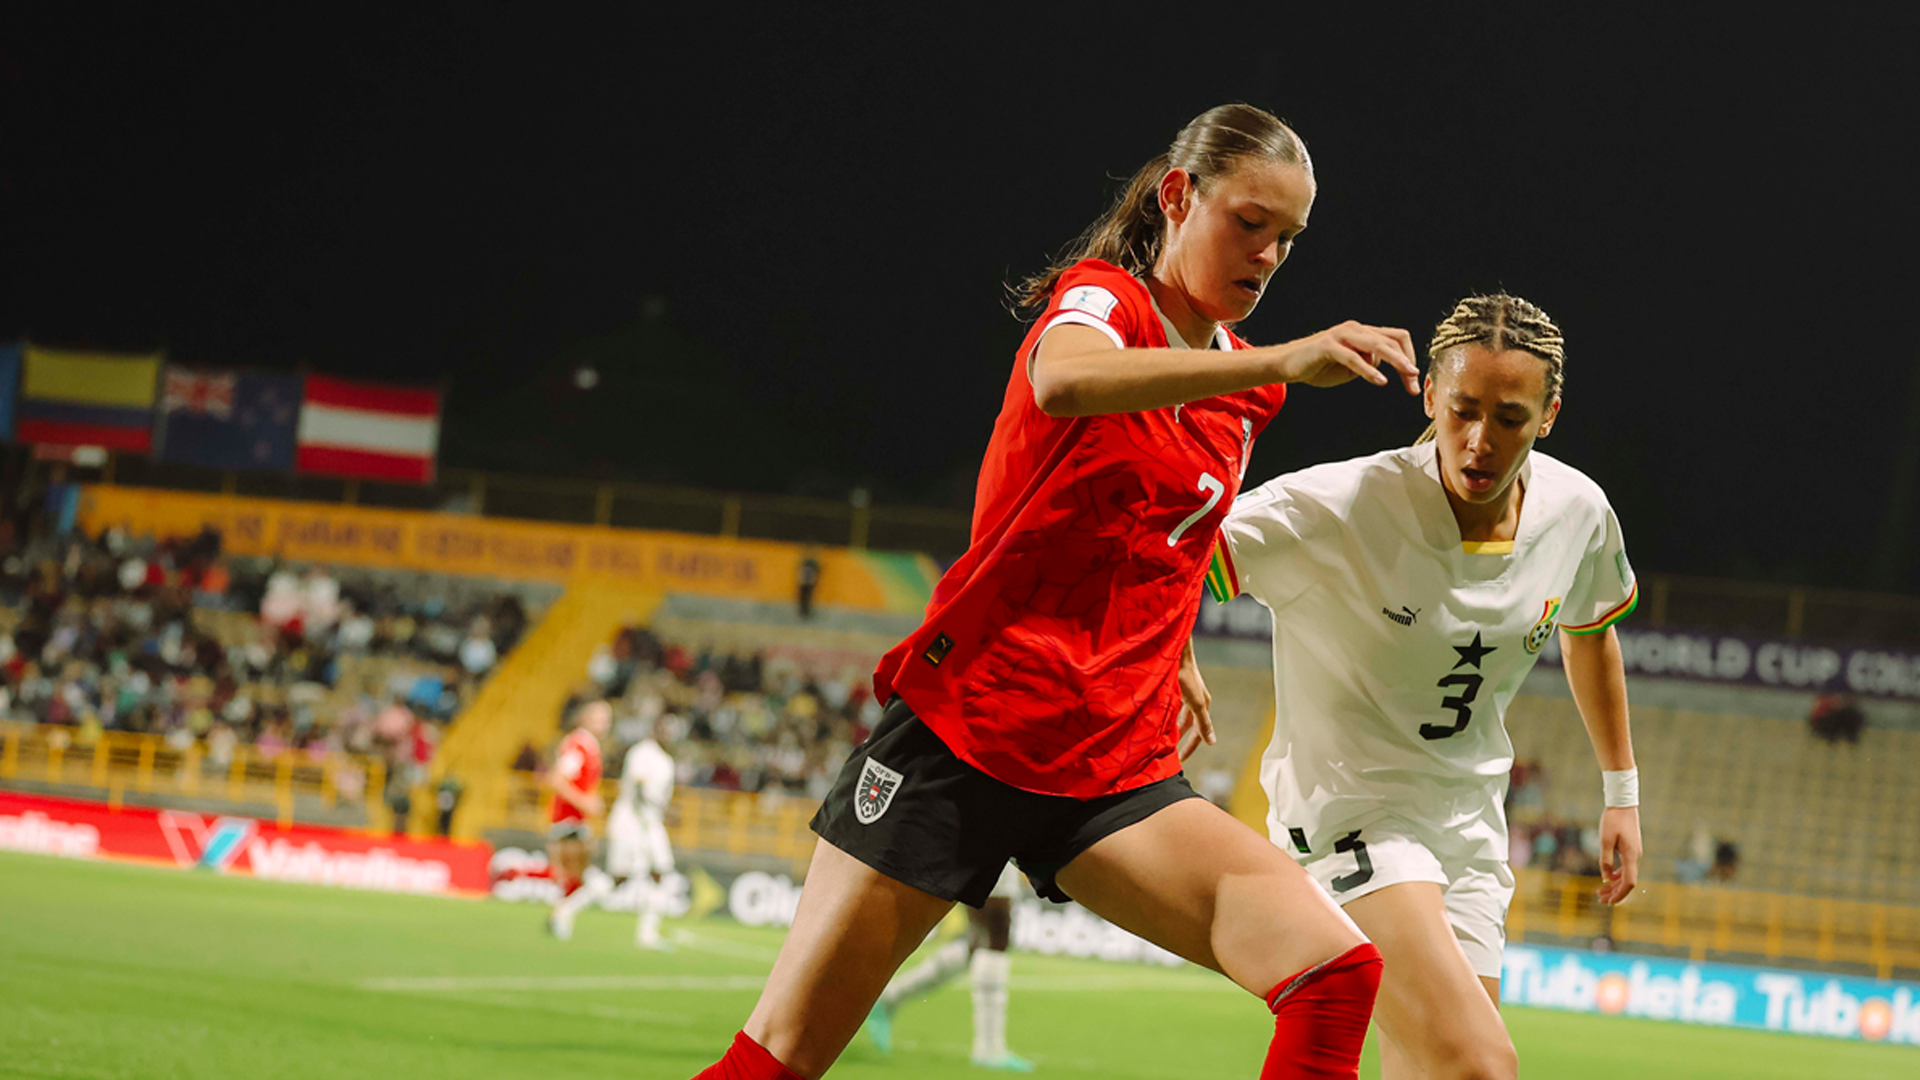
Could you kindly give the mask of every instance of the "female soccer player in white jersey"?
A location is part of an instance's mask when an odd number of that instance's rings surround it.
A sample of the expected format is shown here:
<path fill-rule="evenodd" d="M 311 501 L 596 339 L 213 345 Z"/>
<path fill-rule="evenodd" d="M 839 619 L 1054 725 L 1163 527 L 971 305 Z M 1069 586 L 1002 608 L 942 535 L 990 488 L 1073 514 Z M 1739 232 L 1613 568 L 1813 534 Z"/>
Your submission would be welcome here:
<path fill-rule="evenodd" d="M 1641 844 L 1623 665 L 1612 625 L 1634 607 L 1637 592 L 1617 521 L 1601 489 L 1582 473 L 1532 449 L 1554 426 L 1561 403 L 1563 340 L 1543 311 L 1518 297 L 1495 295 L 1464 299 L 1434 333 L 1425 392 L 1431 442 L 1280 476 L 1238 499 L 1230 513 L 1208 582 L 1217 599 L 1243 590 L 1272 610 L 1278 711 L 1260 776 L 1270 798 L 1269 835 L 1297 858 L 1379 947 L 1386 965 L 1376 1007 L 1386 1080 L 1513 1077 L 1517 1058 L 1497 1011 L 1505 917 L 1513 889 L 1502 804 L 1513 753 L 1502 717 L 1546 641 L 1559 629 L 1568 679 L 1603 771 L 1607 807 L 1601 822 L 1604 903 L 1620 903 L 1634 890 Z"/>
<path fill-rule="evenodd" d="M 939 581 L 922 626 L 884 658 L 875 676 L 876 698 L 889 704 L 873 734 L 849 759 L 812 823 L 819 836 L 792 928 L 747 1025 L 702 1080 L 782 1080 L 823 1075 L 862 1023 L 893 973 L 955 902 L 982 905 L 1011 857 L 1042 896 L 1072 900 L 1262 997 L 1275 1017 L 1261 1080 L 1354 1077 L 1380 969 L 1376 951 L 1296 863 L 1191 791 L 1179 773 L 1177 730 L 1191 658 L 1188 637 L 1217 529 L 1238 489 L 1249 443 L 1280 409 L 1289 382 L 1328 386 L 1357 377 L 1418 391 L 1418 372 L 1406 331 L 1349 323 L 1289 344 L 1251 348 L 1228 326 L 1249 315 L 1306 222 L 1316 188 L 1303 142 L 1273 115 L 1247 106 L 1220 106 L 1189 123 L 1067 257 L 1024 290 L 1038 317 L 1011 363 L 1008 387 L 981 469 L 970 548 Z M 903 363 L 913 364 L 912 342 L 897 343 Z"/>
<path fill-rule="evenodd" d="M 674 785 L 674 761 L 657 742 L 649 725 L 640 739 L 625 753 L 617 797 L 607 816 L 607 869 L 618 889 L 631 881 L 638 914 L 635 944 L 642 949 L 659 950 L 666 946 L 660 934 L 663 879 L 675 869 L 665 821 Z"/>

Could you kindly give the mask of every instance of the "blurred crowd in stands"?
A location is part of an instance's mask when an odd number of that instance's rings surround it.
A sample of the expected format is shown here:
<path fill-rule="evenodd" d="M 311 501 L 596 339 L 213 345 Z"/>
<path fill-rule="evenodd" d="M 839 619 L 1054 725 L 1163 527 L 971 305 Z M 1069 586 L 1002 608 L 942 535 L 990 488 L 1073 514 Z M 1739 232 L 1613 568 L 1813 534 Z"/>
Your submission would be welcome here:
<path fill-rule="evenodd" d="M 793 794 L 822 799 L 841 765 L 878 722 L 882 709 L 873 699 L 868 681 L 871 665 L 840 654 L 694 651 L 681 644 L 661 641 L 648 627 L 627 627 L 591 658 L 587 680 L 567 706 L 568 714 L 587 698 L 604 697 L 616 706 L 612 745 L 604 754 L 609 776 L 616 775 L 625 747 L 651 733 L 676 761 L 678 786 Z M 527 745 L 514 764 L 518 770 L 540 769 L 540 750 Z"/>
<path fill-rule="evenodd" d="M 1597 876 L 1599 872 L 1600 839 L 1597 821 L 1579 822 L 1554 818 L 1545 809 L 1546 768 L 1538 762 L 1517 760 L 1512 767 L 1506 802 L 1506 812 L 1509 825 L 1509 862 L 1514 869 L 1533 868 L 1580 875 Z"/>
<path fill-rule="evenodd" d="M 101 730 L 159 734 L 177 750 L 197 745 L 212 766 L 225 767 L 243 744 L 259 755 L 349 753 L 383 757 L 396 784 L 422 780 L 444 725 L 525 630 L 528 615 L 516 594 L 492 595 L 456 611 L 431 587 L 409 596 L 393 583 L 369 577 L 344 583 L 326 568 L 224 557 L 218 532 L 162 540 L 111 529 L 98 536 L 48 531 L 23 539 L 10 527 L 0 528 L 0 717 L 19 722 L 66 726 L 83 745 Z M 341 794 L 351 799 L 360 780 L 344 769 Z"/>
<path fill-rule="evenodd" d="M 1554 818 L 1546 810 L 1547 769 L 1537 761 L 1517 760 L 1512 767 L 1505 807 L 1509 825 L 1509 859 L 1513 868 L 1533 868 L 1591 877 L 1599 876 L 1601 843 L 1597 820 L 1586 822 Z M 1674 858 L 1674 879 L 1684 883 L 1731 882 L 1739 867 L 1739 851 L 1735 841 L 1714 836 L 1704 821 L 1696 821 L 1686 851 Z M 1659 875 L 1645 860 L 1660 856 L 1650 852 L 1643 859 L 1642 877 Z"/>
<path fill-rule="evenodd" d="M 1812 735 L 1827 742 L 1857 744 L 1866 725 L 1865 715 L 1852 694 L 1824 694 L 1817 697 L 1809 715 L 1809 724 Z"/>
<path fill-rule="evenodd" d="M 584 701 L 606 698 L 616 709 L 610 745 L 602 748 L 607 777 L 617 777 L 626 749 L 651 733 L 676 762 L 678 786 L 824 798 L 842 764 L 879 722 L 883 709 L 872 697 L 870 677 L 878 658 L 802 650 L 724 651 L 661 640 L 649 627 L 627 626 L 589 660 L 587 678 L 563 708 L 563 724 Z M 1233 791 L 1233 773 L 1217 768 L 1201 773 L 1195 783 L 1203 795 L 1223 807 Z M 530 744 L 522 747 L 512 767 L 525 772 L 543 771 L 547 763 L 540 749 Z"/>

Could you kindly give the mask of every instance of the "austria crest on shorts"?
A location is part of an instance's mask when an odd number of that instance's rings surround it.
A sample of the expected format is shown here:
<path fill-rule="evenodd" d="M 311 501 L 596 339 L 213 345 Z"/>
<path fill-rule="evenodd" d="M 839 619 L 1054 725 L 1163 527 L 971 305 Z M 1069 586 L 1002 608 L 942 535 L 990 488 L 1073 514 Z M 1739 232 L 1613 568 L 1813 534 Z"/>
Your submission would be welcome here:
<path fill-rule="evenodd" d="M 884 814 L 903 780 L 903 775 L 869 758 L 865 763 L 854 797 L 856 819 L 863 825 L 871 824 Z"/>

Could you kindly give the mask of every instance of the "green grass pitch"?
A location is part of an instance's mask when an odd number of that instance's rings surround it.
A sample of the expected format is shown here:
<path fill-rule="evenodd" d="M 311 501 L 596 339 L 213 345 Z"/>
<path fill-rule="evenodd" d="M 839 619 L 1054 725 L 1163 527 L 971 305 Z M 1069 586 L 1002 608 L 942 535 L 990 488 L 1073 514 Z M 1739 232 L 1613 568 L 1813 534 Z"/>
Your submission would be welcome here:
<path fill-rule="evenodd" d="M 715 920 L 669 927 L 684 943 L 671 955 L 640 953 L 631 946 L 631 918 L 596 911 L 581 917 L 574 942 L 562 945 L 543 936 L 540 907 L 396 896 L 0 853 L 0 1077 L 256 1080 L 263 1078 L 688 1078 L 718 1055 L 751 1008 L 780 936 Z M 1271 1026 L 1263 1005 L 1208 973 L 1016 955 L 1009 1027 L 1012 1048 L 1040 1062 L 1042 1077 L 1255 1077 Z M 1526 1076 L 1567 1080 L 1667 1077 L 1865 1080 L 1920 1076 L 1920 1050 L 1514 1009 L 1507 1011 Z M 983 1077 L 967 1063 L 971 1004 L 962 979 L 899 1014 L 894 1057 L 883 1058 L 860 1036 L 831 1075 L 855 1080 Z M 1361 1075 L 1378 1075 L 1371 1053 Z"/>

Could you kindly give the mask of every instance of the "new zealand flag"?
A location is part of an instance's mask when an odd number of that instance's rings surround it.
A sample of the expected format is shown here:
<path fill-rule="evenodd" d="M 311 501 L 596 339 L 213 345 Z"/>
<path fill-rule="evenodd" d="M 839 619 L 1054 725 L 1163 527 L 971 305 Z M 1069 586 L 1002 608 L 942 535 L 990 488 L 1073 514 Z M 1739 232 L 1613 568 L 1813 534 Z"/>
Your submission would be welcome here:
<path fill-rule="evenodd" d="M 301 376 L 168 365 L 162 381 L 156 444 L 160 459 L 218 469 L 289 471 L 294 465 L 295 439 L 302 395 Z"/>

